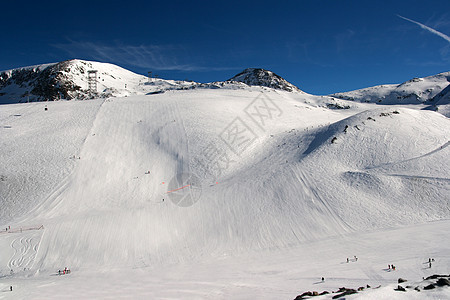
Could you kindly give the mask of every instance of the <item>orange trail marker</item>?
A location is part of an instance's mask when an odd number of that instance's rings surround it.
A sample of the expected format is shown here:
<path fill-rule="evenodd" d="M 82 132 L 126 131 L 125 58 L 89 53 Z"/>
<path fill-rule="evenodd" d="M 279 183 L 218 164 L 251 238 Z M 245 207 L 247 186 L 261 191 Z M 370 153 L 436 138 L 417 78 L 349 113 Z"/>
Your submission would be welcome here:
<path fill-rule="evenodd" d="M 182 187 L 172 190 L 167 192 L 166 194 L 177 191 L 190 186 L 190 184 L 189 184 L 187 185 L 186 185 Z"/>

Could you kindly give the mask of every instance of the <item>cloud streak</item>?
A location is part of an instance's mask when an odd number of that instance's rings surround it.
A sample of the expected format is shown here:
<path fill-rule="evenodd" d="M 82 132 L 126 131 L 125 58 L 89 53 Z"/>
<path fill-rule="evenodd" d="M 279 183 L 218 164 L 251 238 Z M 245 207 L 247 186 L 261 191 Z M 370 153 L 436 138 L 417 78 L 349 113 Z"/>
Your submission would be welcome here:
<path fill-rule="evenodd" d="M 434 29 L 423 24 L 405 17 L 404 17 L 400 15 L 396 15 L 399 17 L 410 22 L 415 24 L 428 31 L 444 39 L 450 43 L 450 37 L 445 34 Z"/>
<path fill-rule="evenodd" d="M 235 69 L 227 67 L 215 67 L 201 66 L 190 63 L 179 63 L 179 57 L 184 57 L 186 60 L 187 52 L 183 47 L 175 45 L 142 45 L 138 46 L 128 45 L 102 45 L 90 42 L 78 42 L 70 40 L 66 44 L 55 44 L 53 46 L 68 53 L 73 57 L 86 56 L 95 60 L 117 63 L 156 70 L 177 71 L 217 71 Z"/>

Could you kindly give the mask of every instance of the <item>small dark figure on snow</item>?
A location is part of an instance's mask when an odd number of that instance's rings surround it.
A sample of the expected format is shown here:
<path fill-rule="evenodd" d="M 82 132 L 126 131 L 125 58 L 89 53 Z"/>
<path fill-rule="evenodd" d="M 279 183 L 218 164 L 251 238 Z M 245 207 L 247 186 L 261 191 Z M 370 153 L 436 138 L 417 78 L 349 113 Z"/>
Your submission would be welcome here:
<path fill-rule="evenodd" d="M 13 289 L 12 285 L 11 287 L 10 285 L 10 291 L 14 290 Z"/>
<path fill-rule="evenodd" d="M 429 263 L 429 267 L 430 269 L 432 265 L 430 261 Z"/>
<path fill-rule="evenodd" d="M 347 263 L 349 263 L 349 258 L 346 259 Z"/>
<path fill-rule="evenodd" d="M 356 262 L 358 259 L 355 255 L 354 258 Z"/>
<path fill-rule="evenodd" d="M 389 263 L 388 265 L 388 269 L 390 270 L 391 269 L 391 265 Z"/>
<path fill-rule="evenodd" d="M 58 274 L 61 275 L 61 270 L 58 270 Z"/>
<path fill-rule="evenodd" d="M 322 282 L 324 281 L 324 277 L 321 278 Z"/>

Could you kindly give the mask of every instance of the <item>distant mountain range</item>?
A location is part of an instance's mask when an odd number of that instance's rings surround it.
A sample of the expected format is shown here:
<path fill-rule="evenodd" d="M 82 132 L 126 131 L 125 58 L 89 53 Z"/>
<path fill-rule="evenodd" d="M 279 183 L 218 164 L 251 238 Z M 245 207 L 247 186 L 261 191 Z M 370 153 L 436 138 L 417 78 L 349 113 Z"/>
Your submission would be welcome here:
<path fill-rule="evenodd" d="M 221 82 L 202 83 L 151 78 L 137 74 L 112 64 L 80 60 L 75 59 L 57 63 L 32 66 L 0 72 L 0 104 L 25 102 L 82 99 L 96 98 L 119 97 L 160 93 L 170 90 L 180 90 L 198 88 L 227 88 L 236 89 L 244 86 L 258 86 L 295 93 L 304 93 L 297 87 L 271 71 L 257 68 L 249 68 L 229 79 Z M 380 104 L 426 104 L 428 109 L 437 110 L 447 115 L 450 101 L 450 71 L 423 78 L 415 78 L 401 84 L 390 84 L 371 87 L 348 92 L 332 94 L 330 97 L 359 102 L 368 102 Z M 96 93 L 91 93 L 88 87 L 88 70 L 97 70 L 97 89 Z"/>

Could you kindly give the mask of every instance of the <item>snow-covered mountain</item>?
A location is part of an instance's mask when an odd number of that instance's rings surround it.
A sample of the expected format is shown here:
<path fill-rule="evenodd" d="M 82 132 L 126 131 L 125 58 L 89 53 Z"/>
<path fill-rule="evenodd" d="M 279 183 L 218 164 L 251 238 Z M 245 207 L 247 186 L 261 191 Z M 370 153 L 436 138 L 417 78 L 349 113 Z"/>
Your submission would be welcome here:
<path fill-rule="evenodd" d="M 39 65 L 0 72 L 0 104 L 67 99 L 65 100 L 78 99 L 120 97 L 135 95 L 156 94 L 172 90 L 203 89 L 244 89 L 248 86 L 262 87 L 291 92 L 304 93 L 297 87 L 271 71 L 258 68 L 248 68 L 228 80 L 208 83 L 202 83 L 151 78 L 137 74 L 112 64 L 74 59 L 58 63 Z M 449 105 L 443 94 L 445 89 L 450 83 L 450 71 L 440 74 L 423 78 L 415 78 L 401 84 L 395 84 L 383 85 L 342 93 L 331 94 L 328 98 L 328 108 L 343 108 L 335 98 L 364 103 L 391 104 L 421 104 L 428 105 L 428 109 L 436 110 L 448 116 Z M 88 74 L 89 70 L 97 70 L 97 93 L 91 94 L 88 88 Z"/>
<path fill-rule="evenodd" d="M 403 83 L 399 84 L 392 84 L 382 85 L 346 92 L 329 95 L 341 99 L 365 103 L 374 103 L 382 105 L 391 105 L 395 104 L 408 105 L 424 105 L 423 109 L 427 109 L 436 111 L 450 118 L 450 103 L 448 99 L 448 95 L 450 83 L 450 72 L 446 72 L 422 78 L 414 78 Z"/>
<path fill-rule="evenodd" d="M 143 95 L 149 93 L 157 93 L 169 89 L 177 89 L 188 88 L 195 84 L 191 82 L 157 79 L 159 78 L 149 78 L 132 72 L 112 64 L 80 60 L 75 59 L 58 63 L 33 66 L 4 71 L 0 75 L 0 104 L 9 103 L 44 101 L 79 99 L 117 97 L 121 97 L 133 95 Z M 88 85 L 88 71 L 97 70 L 97 92 L 92 95 L 89 90 Z"/>
<path fill-rule="evenodd" d="M 448 117 L 450 117 L 450 84 L 439 93 L 428 101 L 427 103 L 431 104 L 430 105 L 430 109 L 433 110 L 437 111 L 442 114 Z"/>
<path fill-rule="evenodd" d="M 449 298 L 450 289 L 438 288 L 430 292 L 414 290 L 416 286 L 421 290 L 427 282 L 421 278 L 436 274 L 448 274 L 449 258 L 450 202 L 450 124 L 448 118 L 421 105 L 382 105 L 313 95 L 235 81 L 203 84 L 157 80 L 148 83 L 148 78 L 114 67 L 72 60 L 68 71 L 58 71 L 84 90 L 88 85 L 78 67 L 98 69 L 99 85 L 114 86 L 121 97 L 96 98 L 90 101 L 62 101 L 2 105 L 0 111 L 0 275 L 0 299 L 56 299 L 68 294 L 73 298 L 209 299 L 293 299 L 304 290 L 337 291 L 340 287 L 381 286 L 348 297 L 395 299 L 398 277 L 406 278 L 411 286 L 404 298 Z M 448 91 L 444 89 L 434 95 L 435 103 L 448 102 Z M 45 71 L 51 65 L 34 67 L 31 74 Z M 58 275 L 65 266 L 73 271 L 68 275 Z M 432 266 L 424 263 L 431 257 L 436 259 Z M 387 264 L 396 264 L 396 271 L 387 268 Z M 333 293 L 319 299 L 331 299 Z"/>
<path fill-rule="evenodd" d="M 414 78 L 403 83 L 399 84 L 387 84 L 346 92 L 333 94 L 332 96 L 342 99 L 362 102 L 384 104 L 420 104 L 429 102 L 446 87 L 450 84 L 450 72 L 445 72 L 439 74 L 422 78 Z"/>
<path fill-rule="evenodd" d="M 38 65 L 0 72 L 0 104 L 42 101 L 51 101 L 63 99 L 69 100 L 76 99 L 119 97 L 160 93 L 170 90 L 183 90 L 197 88 L 214 89 L 218 88 L 233 89 L 241 89 L 248 85 L 253 86 L 263 86 L 275 89 L 290 91 L 300 91 L 299 89 L 274 73 L 261 69 L 248 69 L 229 80 L 223 82 L 201 83 L 150 78 L 132 72 L 112 64 L 74 59 L 58 63 Z M 88 72 L 92 70 L 97 70 L 97 93 L 90 93 L 88 83 Z"/>
<path fill-rule="evenodd" d="M 246 84 L 250 86 L 262 86 L 291 92 L 294 91 L 301 92 L 299 88 L 292 84 L 287 81 L 280 76 L 270 71 L 259 68 L 247 68 L 242 72 L 227 80 L 227 82 L 241 82 Z"/>

